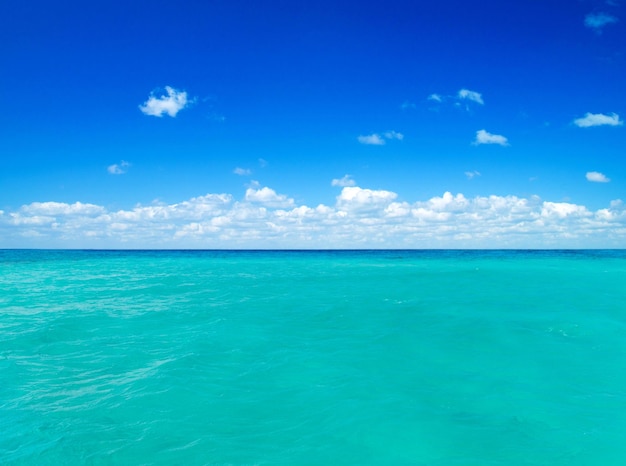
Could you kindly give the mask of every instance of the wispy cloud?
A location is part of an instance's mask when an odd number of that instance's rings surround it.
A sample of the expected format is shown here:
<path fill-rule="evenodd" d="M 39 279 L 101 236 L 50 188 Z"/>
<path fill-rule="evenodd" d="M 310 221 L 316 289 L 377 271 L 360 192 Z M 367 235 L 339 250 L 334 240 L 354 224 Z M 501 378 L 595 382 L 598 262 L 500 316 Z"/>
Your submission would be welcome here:
<path fill-rule="evenodd" d="M 138 107 L 144 114 L 152 116 L 161 117 L 165 114 L 169 115 L 171 117 L 175 117 L 178 112 L 186 107 L 190 104 L 190 100 L 188 99 L 187 92 L 178 90 L 167 85 L 165 88 L 167 95 L 156 96 L 153 91 L 147 101 Z"/>
<path fill-rule="evenodd" d="M 607 177 L 602 173 L 596 171 L 586 172 L 586 179 L 591 182 L 607 183 L 610 182 L 610 178 Z"/>
<path fill-rule="evenodd" d="M 338 179 L 333 179 L 331 183 L 332 186 L 342 187 L 346 187 L 355 186 L 356 184 L 355 180 L 353 179 L 351 175 L 345 174 L 342 178 Z"/>
<path fill-rule="evenodd" d="M 249 169 L 242 168 L 238 167 L 236 167 L 233 171 L 234 174 L 242 176 L 247 176 L 252 174 L 252 171 Z"/>
<path fill-rule="evenodd" d="M 471 198 L 449 192 L 424 200 L 406 201 L 393 191 L 344 186 L 333 204 L 314 207 L 296 203 L 293 199 L 268 187 L 248 188 L 243 199 L 237 200 L 231 194 L 208 194 L 173 204 L 138 205 L 127 210 L 110 210 L 102 206 L 87 203 L 37 202 L 25 205 L 15 211 L 4 211 L 0 218 L 0 247 L 88 247 L 191 248 L 222 247 L 339 248 L 370 247 L 374 248 L 519 247 L 620 247 L 626 227 L 626 206 L 619 200 L 612 201 L 608 207 L 593 211 L 583 205 L 567 202 L 544 201 L 537 196 L 523 197 L 490 195 Z"/>
<path fill-rule="evenodd" d="M 472 105 L 476 104 L 481 106 L 485 104 L 481 93 L 464 88 L 461 88 L 456 94 L 450 95 L 445 95 L 438 93 L 433 93 L 428 96 L 427 100 L 434 103 L 435 105 L 440 104 L 444 104 L 446 103 L 455 107 L 462 108 L 468 111 L 471 109 L 470 104 Z"/>
<path fill-rule="evenodd" d="M 398 140 L 402 140 L 404 139 L 404 135 L 403 134 L 392 130 L 393 131 L 388 131 L 384 133 L 384 137 L 387 139 L 394 140 L 392 139 Z"/>
<path fill-rule="evenodd" d="M 209 120 L 217 122 L 222 123 L 226 121 L 226 117 L 223 115 L 216 113 L 211 113 L 207 115 L 207 117 Z"/>
<path fill-rule="evenodd" d="M 611 126 L 619 126 L 623 125 L 623 121 L 621 121 L 619 115 L 615 113 L 607 114 L 598 114 L 586 113 L 584 117 L 573 120 L 573 124 L 579 127 Z"/>
<path fill-rule="evenodd" d="M 402 103 L 400 107 L 403 110 L 411 110 L 416 108 L 416 105 L 413 103 L 409 101 L 406 101 Z"/>
<path fill-rule="evenodd" d="M 427 100 L 438 102 L 442 102 L 443 101 L 443 97 L 440 95 L 436 93 L 432 93 L 434 94 L 430 94 L 427 98 Z"/>
<path fill-rule="evenodd" d="M 481 176 L 481 173 L 475 170 L 473 171 L 468 171 L 464 172 L 466 177 L 471 180 L 472 179 L 475 177 Z"/>
<path fill-rule="evenodd" d="M 370 145 L 384 145 L 386 142 L 386 140 L 404 140 L 404 134 L 391 130 L 387 131 L 381 135 L 377 133 L 369 135 L 361 135 L 356 138 L 361 144 Z"/>
<path fill-rule="evenodd" d="M 357 137 L 358 142 L 362 144 L 369 145 L 383 145 L 385 144 L 385 140 L 378 134 L 374 133 L 375 134 L 367 135 L 361 135 Z"/>
<path fill-rule="evenodd" d="M 485 105 L 481 94 L 477 92 L 466 89 L 461 89 L 458 93 L 458 98 L 461 100 L 468 100 L 477 103 L 481 105 Z"/>
<path fill-rule="evenodd" d="M 508 139 L 502 135 L 492 134 L 483 129 L 476 132 L 476 138 L 472 144 L 475 145 L 490 144 L 494 144 L 504 146 L 509 146 Z"/>
<path fill-rule="evenodd" d="M 619 21 L 617 17 L 611 15 L 603 12 L 598 12 L 586 15 L 584 22 L 585 26 L 592 29 L 597 33 L 601 33 L 603 28 L 607 25 L 615 23 Z"/>
<path fill-rule="evenodd" d="M 126 174 L 128 168 L 131 164 L 129 162 L 125 161 L 122 160 L 119 164 L 113 164 L 107 167 L 107 170 L 109 174 L 116 175 Z"/>

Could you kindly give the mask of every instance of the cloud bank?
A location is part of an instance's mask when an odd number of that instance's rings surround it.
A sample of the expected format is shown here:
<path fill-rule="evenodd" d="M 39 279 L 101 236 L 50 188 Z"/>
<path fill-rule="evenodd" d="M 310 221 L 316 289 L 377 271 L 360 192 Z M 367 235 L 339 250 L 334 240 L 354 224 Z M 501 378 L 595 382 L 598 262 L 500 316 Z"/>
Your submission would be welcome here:
<path fill-rule="evenodd" d="M 248 188 L 239 201 L 229 194 L 208 194 L 173 204 L 138 205 L 130 209 L 114 210 L 88 203 L 37 202 L 25 205 L 14 211 L 0 211 L 0 247 L 97 248 L 478 248 L 626 247 L 626 206 L 618 199 L 607 207 L 595 211 L 575 203 L 545 201 L 536 196 L 524 197 L 495 195 L 470 197 L 448 192 L 426 200 L 408 201 L 391 191 L 354 186 L 343 186 L 332 205 L 307 206 L 268 187 Z M 340 183 L 351 184 L 349 177 Z"/>

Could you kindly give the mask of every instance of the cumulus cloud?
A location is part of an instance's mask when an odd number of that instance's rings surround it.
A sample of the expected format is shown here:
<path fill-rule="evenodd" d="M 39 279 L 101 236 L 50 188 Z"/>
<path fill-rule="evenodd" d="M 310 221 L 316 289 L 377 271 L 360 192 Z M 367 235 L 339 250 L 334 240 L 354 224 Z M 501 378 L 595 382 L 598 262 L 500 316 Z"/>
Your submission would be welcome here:
<path fill-rule="evenodd" d="M 392 201 L 397 197 L 396 193 L 390 191 L 365 189 L 355 186 L 349 186 L 342 189 L 341 193 L 337 198 L 337 205 L 344 209 L 348 210 L 374 207 L 386 204 Z"/>
<path fill-rule="evenodd" d="M 334 204 L 311 206 L 300 203 L 268 187 L 249 187 L 239 201 L 229 194 L 208 194 L 172 204 L 138 205 L 130 209 L 114 210 L 88 203 L 37 202 L 25 205 L 15 211 L 5 211 L 0 217 L 0 247 L 213 248 L 391 248 L 596 247 L 623 247 L 626 233 L 626 206 L 619 200 L 612 201 L 607 207 L 594 211 L 581 204 L 543 200 L 536 196 L 524 197 L 495 195 L 468 197 L 461 193 L 448 192 L 424 200 L 406 201 L 393 191 L 344 185 Z"/>
<path fill-rule="evenodd" d="M 579 127 L 611 126 L 619 126 L 623 125 L 623 121 L 620 118 L 618 114 L 614 113 L 608 114 L 594 114 L 589 112 L 585 114 L 585 116 L 574 120 L 573 124 Z"/>
<path fill-rule="evenodd" d="M 430 94 L 427 98 L 427 100 L 438 102 L 442 102 L 443 100 L 442 96 L 436 93 L 432 93 L 434 94 Z"/>
<path fill-rule="evenodd" d="M 563 202 L 543 202 L 541 210 L 541 217 L 549 217 L 564 218 L 570 216 L 574 216 L 580 218 L 585 218 L 594 215 L 584 206 Z"/>
<path fill-rule="evenodd" d="M 585 26 L 592 29 L 597 32 L 601 34 L 602 29 L 607 25 L 618 22 L 618 18 L 609 14 L 601 12 L 587 14 L 584 21 Z"/>
<path fill-rule="evenodd" d="M 603 174 L 599 172 L 596 171 L 586 172 L 586 179 L 591 182 L 596 182 L 605 183 L 610 182 L 610 179 Z"/>
<path fill-rule="evenodd" d="M 252 170 L 243 168 L 237 167 L 233 170 L 233 173 L 238 175 L 241 176 L 245 176 L 250 175 L 252 174 Z"/>
<path fill-rule="evenodd" d="M 345 176 L 340 179 L 333 179 L 331 183 L 332 186 L 345 187 L 349 187 L 357 185 L 354 179 L 352 179 L 351 175 L 346 174 Z"/>
<path fill-rule="evenodd" d="M 381 135 L 376 133 L 369 135 L 365 136 L 361 135 L 357 139 L 361 144 L 372 145 L 384 145 L 386 142 L 386 140 L 403 140 L 405 136 L 401 133 L 397 132 L 393 130 L 389 130 Z"/>
<path fill-rule="evenodd" d="M 492 134 L 483 129 L 476 132 L 476 138 L 472 145 L 491 144 L 495 144 L 503 146 L 509 146 L 508 139 L 502 135 Z"/>
<path fill-rule="evenodd" d="M 169 86 L 165 86 L 166 95 L 155 96 L 154 92 L 149 96 L 148 100 L 138 107 L 144 114 L 152 116 L 161 117 L 165 114 L 169 115 L 171 117 L 175 117 L 178 112 L 188 106 L 190 102 L 188 99 L 187 92 L 178 90 Z"/>
<path fill-rule="evenodd" d="M 113 164 L 107 167 L 108 174 L 119 175 L 127 173 L 127 169 L 130 165 L 130 163 L 122 160 L 119 164 Z"/>
<path fill-rule="evenodd" d="M 264 204 L 273 207 L 289 207 L 293 205 L 294 201 L 286 196 L 281 194 L 277 194 L 273 189 L 266 187 L 259 188 L 261 189 L 247 188 L 245 195 L 245 200 L 249 202 Z"/>
<path fill-rule="evenodd" d="M 461 100 L 468 100 L 477 103 L 484 106 L 484 102 L 480 93 L 466 89 L 461 89 L 458 93 L 458 98 Z"/>

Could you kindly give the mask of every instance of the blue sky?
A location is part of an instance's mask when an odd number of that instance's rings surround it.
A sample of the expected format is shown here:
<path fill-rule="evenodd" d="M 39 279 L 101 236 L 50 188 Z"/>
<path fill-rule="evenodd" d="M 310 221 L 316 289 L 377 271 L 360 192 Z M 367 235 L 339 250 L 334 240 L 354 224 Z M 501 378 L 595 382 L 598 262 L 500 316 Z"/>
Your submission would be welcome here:
<path fill-rule="evenodd" d="M 0 144 L 0 247 L 309 248 L 384 247 L 626 247 L 626 125 L 626 10 L 621 0 L 429 2 L 415 1 L 217 1 L 144 2 L 10 1 L 0 6 L 0 89 L 2 140 Z"/>

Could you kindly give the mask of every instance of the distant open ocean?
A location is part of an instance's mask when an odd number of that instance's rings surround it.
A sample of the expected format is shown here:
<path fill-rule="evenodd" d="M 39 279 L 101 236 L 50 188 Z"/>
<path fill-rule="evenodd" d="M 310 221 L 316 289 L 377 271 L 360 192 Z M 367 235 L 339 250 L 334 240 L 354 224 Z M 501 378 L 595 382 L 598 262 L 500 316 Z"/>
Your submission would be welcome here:
<path fill-rule="evenodd" d="M 143 464 L 216 465 L 626 465 L 626 251 L 64 251 L 0 250 L 0 463 L 8 465 L 136 465 Z"/>

